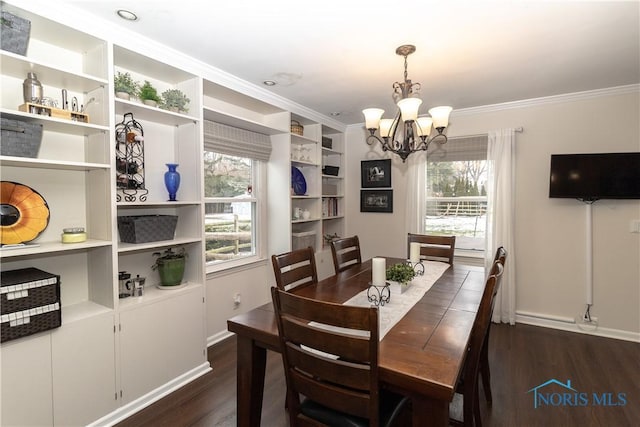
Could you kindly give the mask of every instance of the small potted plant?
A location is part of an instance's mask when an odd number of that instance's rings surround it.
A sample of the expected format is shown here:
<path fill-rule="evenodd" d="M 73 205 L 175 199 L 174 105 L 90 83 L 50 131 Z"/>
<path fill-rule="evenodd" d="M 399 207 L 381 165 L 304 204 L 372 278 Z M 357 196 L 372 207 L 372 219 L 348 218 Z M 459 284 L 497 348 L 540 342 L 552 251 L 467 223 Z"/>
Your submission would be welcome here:
<path fill-rule="evenodd" d="M 184 275 L 185 265 L 187 254 L 183 247 L 177 249 L 169 248 L 162 252 L 156 252 L 152 254 L 156 258 L 151 270 L 157 270 L 160 276 L 160 280 L 161 286 L 176 286 L 181 284 Z"/>
<path fill-rule="evenodd" d="M 123 73 L 121 72 L 117 72 L 114 81 L 114 88 L 116 97 L 123 99 L 129 100 L 131 96 L 135 96 L 139 89 L 139 85 L 131 76 L 128 72 Z"/>
<path fill-rule="evenodd" d="M 402 263 L 398 263 L 390 267 L 386 270 L 386 280 L 390 281 L 393 287 L 398 286 L 400 293 L 404 292 L 408 288 L 411 281 L 415 276 L 415 272 L 412 266 L 407 264 Z"/>
<path fill-rule="evenodd" d="M 138 95 L 144 104 L 154 107 L 157 107 L 161 99 L 157 92 L 157 90 L 149 81 L 145 80 L 143 85 L 139 89 Z"/>
<path fill-rule="evenodd" d="M 175 112 L 188 112 L 186 105 L 191 101 L 183 92 L 178 89 L 168 89 L 162 93 L 162 98 L 161 107 L 168 110 Z"/>

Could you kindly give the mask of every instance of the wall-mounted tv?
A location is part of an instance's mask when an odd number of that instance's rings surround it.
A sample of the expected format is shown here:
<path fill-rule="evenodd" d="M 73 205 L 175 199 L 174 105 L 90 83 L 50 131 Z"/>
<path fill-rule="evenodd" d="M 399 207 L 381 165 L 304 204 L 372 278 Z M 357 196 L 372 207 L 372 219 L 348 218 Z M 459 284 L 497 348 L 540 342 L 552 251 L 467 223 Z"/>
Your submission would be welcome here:
<path fill-rule="evenodd" d="M 551 154 L 549 198 L 573 198 L 586 201 L 594 201 L 600 199 L 640 199 L 640 152 L 628 152 L 624 153 L 557 154 Z"/>

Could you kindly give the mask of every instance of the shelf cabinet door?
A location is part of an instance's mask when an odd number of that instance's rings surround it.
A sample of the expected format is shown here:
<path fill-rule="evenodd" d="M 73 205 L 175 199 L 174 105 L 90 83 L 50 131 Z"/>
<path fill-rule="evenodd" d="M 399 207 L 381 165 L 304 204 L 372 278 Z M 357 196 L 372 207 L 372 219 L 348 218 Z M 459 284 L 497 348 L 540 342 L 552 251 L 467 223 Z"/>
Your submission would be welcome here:
<path fill-rule="evenodd" d="M 54 424 L 62 426 L 85 425 L 114 410 L 117 404 L 116 393 L 114 317 L 113 313 L 106 313 L 99 316 L 95 316 L 72 323 L 52 332 L 53 399 Z"/>
<path fill-rule="evenodd" d="M 52 401 L 51 339 L 49 332 L 19 339 L 12 342 L 3 343 L 0 350 L 1 370 L 1 412 L 0 425 L 5 426 L 27 425 L 32 426 L 45 426 L 53 424 Z"/>
<path fill-rule="evenodd" d="M 120 355 L 122 394 L 122 405 L 127 403 L 159 387 L 203 363 L 205 342 L 204 337 L 202 286 L 198 286 L 185 292 L 169 290 L 163 292 L 178 294 L 120 312 Z"/>

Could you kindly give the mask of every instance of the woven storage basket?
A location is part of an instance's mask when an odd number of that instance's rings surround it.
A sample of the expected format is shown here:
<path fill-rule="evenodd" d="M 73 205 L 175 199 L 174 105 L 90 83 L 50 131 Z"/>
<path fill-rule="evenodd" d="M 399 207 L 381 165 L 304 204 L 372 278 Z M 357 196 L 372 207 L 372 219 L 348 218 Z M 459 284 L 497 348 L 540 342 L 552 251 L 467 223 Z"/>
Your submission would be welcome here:
<path fill-rule="evenodd" d="M 291 123 L 291 132 L 300 136 L 303 136 L 303 127 L 298 121 L 292 120 Z"/>
<path fill-rule="evenodd" d="M 128 243 L 141 243 L 174 239 L 178 216 L 166 215 L 143 215 L 139 216 L 118 216 L 118 228 L 121 242 Z"/>
<path fill-rule="evenodd" d="M 27 122 L 19 120 L 15 120 L 2 117 L 0 120 L 1 126 L 0 155 L 7 156 L 12 156 L 36 158 L 40 148 L 43 132 L 43 125 L 41 124 Z"/>
<path fill-rule="evenodd" d="M 21 18 L 3 10 L 1 16 L 0 48 L 3 50 L 22 55 L 26 55 L 26 53 L 30 36 L 31 22 L 27 19 Z"/>
<path fill-rule="evenodd" d="M 1 328 L 1 342 L 7 341 L 55 328 L 61 326 L 60 291 L 60 276 L 34 268 L 26 268 L 1 272 L 1 292 L 0 296 Z"/>

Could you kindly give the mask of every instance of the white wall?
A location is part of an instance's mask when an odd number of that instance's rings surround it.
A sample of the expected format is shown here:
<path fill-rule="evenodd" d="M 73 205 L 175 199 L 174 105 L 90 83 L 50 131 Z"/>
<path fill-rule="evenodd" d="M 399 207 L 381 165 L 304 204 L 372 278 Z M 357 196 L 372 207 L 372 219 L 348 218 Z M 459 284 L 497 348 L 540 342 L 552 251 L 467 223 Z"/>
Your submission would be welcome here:
<path fill-rule="evenodd" d="M 640 96 L 636 87 L 580 94 L 457 112 L 452 116 L 448 135 L 453 136 L 480 134 L 494 129 L 523 126 L 525 132 L 517 134 L 516 165 L 516 248 L 508 248 L 516 259 L 517 311 L 564 317 L 573 319 L 584 312 L 586 300 L 585 287 L 585 205 L 575 200 L 548 199 L 549 162 L 551 153 L 608 152 L 640 151 Z M 629 233 L 630 220 L 640 220 L 640 201 L 600 200 L 593 205 L 593 275 L 594 287 L 592 315 L 598 317 L 599 329 L 636 340 L 640 338 L 640 234 Z M 347 235 L 359 234 L 365 259 L 377 255 L 404 256 L 406 249 L 404 224 L 406 200 L 405 185 L 406 168 L 394 154 L 392 182 L 394 192 L 394 214 L 359 213 L 360 160 L 383 158 L 380 146 L 366 146 L 364 128 L 350 125 L 346 133 L 347 161 Z"/>

